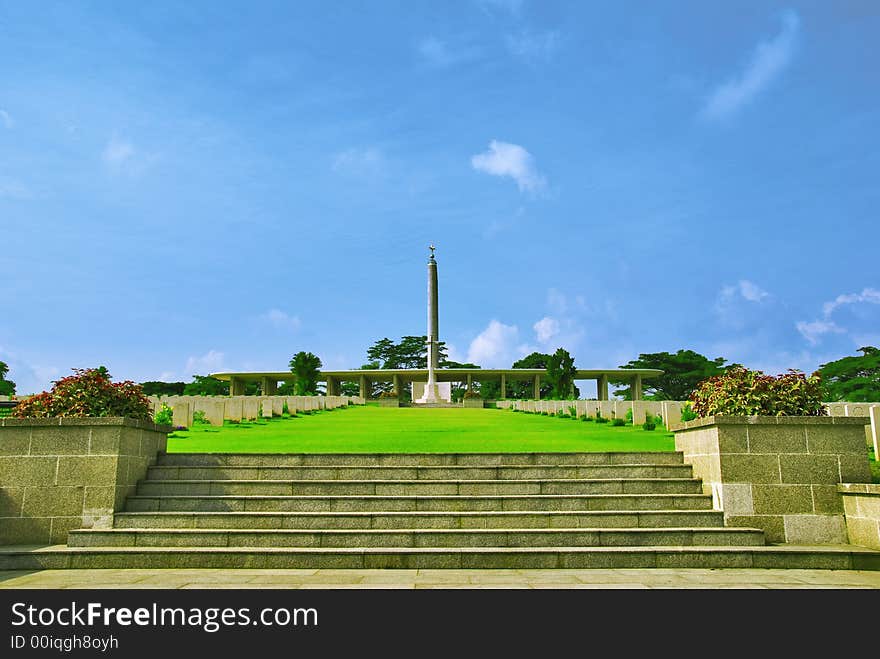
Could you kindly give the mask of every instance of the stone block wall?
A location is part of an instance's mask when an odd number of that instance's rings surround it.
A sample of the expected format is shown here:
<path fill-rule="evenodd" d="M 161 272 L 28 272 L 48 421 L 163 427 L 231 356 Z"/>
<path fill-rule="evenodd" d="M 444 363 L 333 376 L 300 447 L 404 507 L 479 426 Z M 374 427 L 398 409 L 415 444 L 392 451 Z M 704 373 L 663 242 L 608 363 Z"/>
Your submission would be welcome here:
<path fill-rule="evenodd" d="M 803 544 L 831 544 L 847 542 L 843 504 L 837 484 L 870 482 L 871 478 L 864 436 L 864 419 L 841 417 L 736 417 L 716 416 L 684 423 L 675 430 L 676 449 L 683 452 L 685 461 L 693 465 L 695 475 L 703 480 L 703 491 L 713 496 L 714 508 L 724 511 L 725 525 L 762 528 L 769 541 Z"/>
<path fill-rule="evenodd" d="M 846 483 L 838 486 L 838 490 L 842 496 L 846 520 L 849 542 L 853 544 L 880 550 L 880 485 L 864 483 Z"/>
<path fill-rule="evenodd" d="M 121 510 L 127 496 L 134 493 L 137 482 L 145 477 L 148 466 L 154 463 L 158 452 L 165 450 L 166 433 L 172 428 L 132 419 L 114 418 L 93 418 L 11 419 L 0 419 L 0 545 L 66 543 L 68 530 L 78 528 L 108 528 L 112 526 L 114 512 Z"/>

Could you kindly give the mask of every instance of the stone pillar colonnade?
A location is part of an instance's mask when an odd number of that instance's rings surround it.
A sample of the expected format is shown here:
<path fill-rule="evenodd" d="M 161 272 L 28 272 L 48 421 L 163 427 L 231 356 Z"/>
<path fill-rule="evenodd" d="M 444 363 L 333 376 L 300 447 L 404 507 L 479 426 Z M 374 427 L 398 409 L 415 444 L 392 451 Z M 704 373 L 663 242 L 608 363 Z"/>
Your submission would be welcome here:
<path fill-rule="evenodd" d="M 239 378 L 231 377 L 230 380 L 230 396 L 240 396 L 245 394 L 245 381 Z"/>
<path fill-rule="evenodd" d="M 262 395 L 266 396 L 275 395 L 277 392 L 277 381 L 267 377 L 263 377 L 261 380 L 261 391 Z"/>
<path fill-rule="evenodd" d="M 600 375 L 597 379 L 597 399 L 601 401 L 608 401 L 608 379 L 607 375 Z"/>
<path fill-rule="evenodd" d="M 633 401 L 638 401 L 642 400 L 642 379 L 641 375 L 635 374 L 633 378 L 631 385 L 631 390 L 632 394 L 631 397 Z"/>

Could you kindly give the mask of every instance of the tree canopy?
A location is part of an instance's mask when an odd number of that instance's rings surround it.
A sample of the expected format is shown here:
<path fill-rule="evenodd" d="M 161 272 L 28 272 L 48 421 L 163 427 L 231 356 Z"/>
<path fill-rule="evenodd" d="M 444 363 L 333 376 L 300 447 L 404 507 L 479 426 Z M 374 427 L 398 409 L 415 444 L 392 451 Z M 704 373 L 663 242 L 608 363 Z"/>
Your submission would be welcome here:
<path fill-rule="evenodd" d="M 577 398 L 579 393 L 574 384 L 576 369 L 573 358 L 568 351 L 560 347 L 548 358 L 546 367 L 547 373 L 546 378 L 551 388 L 551 397 L 558 399 L 564 399 Z"/>
<path fill-rule="evenodd" d="M 666 352 L 640 354 L 638 358 L 619 367 L 625 369 L 659 369 L 664 371 L 663 375 L 645 380 L 643 384 L 644 398 L 656 400 L 687 400 L 699 383 L 707 378 L 721 374 L 735 364 L 725 365 L 726 359 L 719 357 L 712 360 L 694 351 L 682 349 L 673 354 Z M 614 391 L 615 395 L 622 396 L 624 400 L 630 400 L 633 396 L 628 382 L 621 380 L 610 380 L 615 386 L 628 385 Z"/>
<path fill-rule="evenodd" d="M 0 395 L 9 396 L 14 395 L 16 387 L 15 382 L 6 379 L 9 369 L 8 365 L 4 362 L 0 361 Z"/>
<path fill-rule="evenodd" d="M 870 402 L 880 400 L 880 349 L 870 346 L 858 348 L 862 355 L 858 356 L 849 356 L 821 365 L 818 372 L 823 382 L 826 400 L 858 402 Z"/>
<path fill-rule="evenodd" d="M 224 382 L 212 377 L 208 376 L 193 375 L 193 382 L 186 384 L 183 391 L 184 395 L 206 395 L 217 396 L 229 394 L 229 382 Z"/>
<path fill-rule="evenodd" d="M 181 382 L 148 381 L 140 383 L 145 395 L 150 396 L 160 396 L 183 395 L 187 383 Z"/>
<path fill-rule="evenodd" d="M 534 352 L 511 364 L 513 369 L 546 369 L 551 359 L 551 355 L 537 352 Z M 532 398 L 534 393 L 533 384 L 529 381 L 512 380 L 508 385 L 513 398 Z M 540 389 L 541 398 L 546 398 L 551 395 L 553 385 L 549 383 L 546 378 L 542 378 Z"/>
<path fill-rule="evenodd" d="M 374 342 L 367 352 L 368 363 L 362 365 L 360 369 L 427 369 L 427 336 L 403 336 L 397 343 L 386 337 Z M 479 368 L 476 364 L 454 362 L 448 359 L 446 344 L 441 341 L 438 345 L 438 364 L 440 369 L 469 368 Z M 384 382 L 372 382 L 369 394 L 375 396 L 391 390 L 391 384 Z M 453 398 L 463 392 L 463 383 L 452 383 Z M 405 400 L 411 397 L 410 385 L 406 383 L 399 395 Z M 341 390 L 345 392 L 356 392 L 357 385 L 353 383 L 343 383 Z"/>
<path fill-rule="evenodd" d="M 294 385 L 295 395 L 314 395 L 318 393 L 318 385 L 319 371 L 322 365 L 320 358 L 310 352 L 300 351 L 293 356 L 289 363 L 289 366 L 294 376 Z"/>
<path fill-rule="evenodd" d="M 386 337 L 375 342 L 367 351 L 367 358 L 370 362 L 380 364 L 374 368 L 391 369 L 422 369 L 427 368 L 427 336 L 405 336 L 397 343 Z M 439 368 L 453 368 L 448 361 L 445 342 L 438 342 Z"/>

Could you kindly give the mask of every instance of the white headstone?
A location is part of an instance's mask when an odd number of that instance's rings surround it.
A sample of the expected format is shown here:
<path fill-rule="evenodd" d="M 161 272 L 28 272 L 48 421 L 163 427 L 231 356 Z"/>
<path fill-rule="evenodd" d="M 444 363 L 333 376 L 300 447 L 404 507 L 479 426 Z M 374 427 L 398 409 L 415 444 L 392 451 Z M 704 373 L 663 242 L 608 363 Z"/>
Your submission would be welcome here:
<path fill-rule="evenodd" d="M 240 421 L 242 417 L 243 405 L 242 399 L 238 397 L 233 397 L 226 400 L 225 402 L 224 417 L 232 421 Z"/>
<path fill-rule="evenodd" d="M 871 434 L 875 458 L 880 455 L 880 405 L 872 405 L 869 410 Z"/>
<path fill-rule="evenodd" d="M 254 420 L 258 418 L 260 413 L 260 399 L 254 396 L 248 396 L 243 399 L 243 406 L 242 415 L 244 419 L 250 420 Z"/>
<path fill-rule="evenodd" d="M 192 409 L 189 403 L 180 402 L 175 404 L 172 410 L 172 425 L 175 427 L 183 427 L 188 428 L 192 426 Z"/>

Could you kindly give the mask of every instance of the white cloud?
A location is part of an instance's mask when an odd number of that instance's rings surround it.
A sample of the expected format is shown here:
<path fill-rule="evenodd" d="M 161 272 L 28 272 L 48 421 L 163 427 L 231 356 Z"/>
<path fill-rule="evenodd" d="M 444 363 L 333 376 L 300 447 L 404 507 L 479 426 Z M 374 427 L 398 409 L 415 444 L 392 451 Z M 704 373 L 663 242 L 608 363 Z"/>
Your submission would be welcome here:
<path fill-rule="evenodd" d="M 114 136 L 105 147 L 102 153 L 102 159 L 106 165 L 114 169 L 119 169 L 127 163 L 135 154 L 135 148 L 131 143 Z"/>
<path fill-rule="evenodd" d="M 559 322 L 554 318 L 547 316 L 536 322 L 533 326 L 538 342 L 544 344 L 550 342 L 553 338 L 559 334 L 560 328 Z"/>
<path fill-rule="evenodd" d="M 224 353 L 212 349 L 202 356 L 189 356 L 184 370 L 188 378 L 194 375 L 206 375 L 212 372 L 217 372 L 225 370 L 224 359 Z"/>
<path fill-rule="evenodd" d="M 789 10 L 782 14 L 782 30 L 772 39 L 760 42 L 756 47 L 748 65 L 739 76 L 722 84 L 712 93 L 703 109 L 703 115 L 711 119 L 722 119 L 732 114 L 751 101 L 767 87 L 788 65 L 793 57 L 799 32 L 800 20 L 796 12 Z"/>
<path fill-rule="evenodd" d="M 819 320 L 811 322 L 799 321 L 795 325 L 799 333 L 812 345 L 816 345 L 819 341 L 820 337 L 829 333 L 843 333 L 846 331 L 837 325 L 832 321 L 826 321 Z"/>
<path fill-rule="evenodd" d="M 730 306 L 740 299 L 755 303 L 760 303 L 771 295 L 754 283 L 748 280 L 741 280 L 736 284 L 722 287 L 717 298 L 715 308 L 717 313 L 723 314 L 727 312 Z"/>
<path fill-rule="evenodd" d="M 466 361 L 485 367 L 497 367 L 506 368 L 523 354 L 518 344 L 519 336 L 518 328 L 515 326 L 505 325 L 493 319 L 485 329 L 470 344 Z"/>
<path fill-rule="evenodd" d="M 259 317 L 260 319 L 271 324 L 274 328 L 295 331 L 301 327 L 301 322 L 298 316 L 292 316 L 278 309 L 272 309 Z"/>
<path fill-rule="evenodd" d="M 880 291 L 872 288 L 864 288 L 861 293 L 847 294 L 838 295 L 832 302 L 826 302 L 823 306 L 823 314 L 827 317 L 839 307 L 843 305 L 857 304 L 859 303 L 880 304 Z"/>
<path fill-rule="evenodd" d="M 448 342 L 445 346 L 448 360 L 456 362 L 463 363 L 466 361 L 466 356 L 461 354 L 455 345 Z"/>
<path fill-rule="evenodd" d="M 478 5 L 485 11 L 490 13 L 494 11 L 506 12 L 516 17 L 520 16 L 524 0 L 476 0 Z"/>
<path fill-rule="evenodd" d="M 373 147 L 365 148 L 351 148 L 336 154 L 333 159 L 332 168 L 336 172 L 352 174 L 359 176 L 371 176 L 384 173 L 386 164 L 385 157 L 380 149 Z"/>
<path fill-rule="evenodd" d="M 520 191 L 525 191 L 536 193 L 544 189 L 546 185 L 546 179 L 537 172 L 532 155 L 524 147 L 514 144 L 492 140 L 487 151 L 473 156 L 471 160 L 472 168 L 496 176 L 509 176 L 515 180 Z"/>
<path fill-rule="evenodd" d="M 416 45 L 419 54 L 423 60 L 433 67 L 442 69 L 477 59 L 481 56 L 481 49 L 469 43 L 464 38 L 457 38 L 453 42 L 442 40 L 433 36 L 428 36 L 421 39 Z"/>
<path fill-rule="evenodd" d="M 14 122 L 10 114 L 4 110 L 0 109 L 0 122 L 6 129 L 10 129 L 14 126 Z"/>
<path fill-rule="evenodd" d="M 10 199 L 23 200 L 33 198 L 33 193 L 28 187 L 19 181 L 8 179 L 0 179 L 0 199 L 5 198 Z"/>
<path fill-rule="evenodd" d="M 822 336 L 829 333 L 843 334 L 848 333 L 846 329 L 841 327 L 831 319 L 831 315 L 841 307 L 845 305 L 864 304 L 880 304 L 880 291 L 872 288 L 864 288 L 861 293 L 843 294 L 839 295 L 833 300 L 823 304 L 823 318 L 809 322 L 805 321 L 799 321 L 795 324 L 797 329 L 811 345 L 816 345 Z M 861 346 L 862 335 L 852 337 Z"/>
<path fill-rule="evenodd" d="M 6 363 L 9 368 L 6 379 L 16 383 L 16 395 L 23 395 L 33 394 L 48 390 L 52 387 L 52 382 L 57 379 L 61 371 L 58 367 L 30 363 L 26 358 L 0 345 L 0 360 Z"/>
<path fill-rule="evenodd" d="M 556 31 L 534 32 L 524 31 L 516 35 L 507 35 L 506 40 L 507 48 L 513 54 L 531 63 L 550 60 L 558 49 L 561 42 L 560 34 Z"/>
<path fill-rule="evenodd" d="M 769 296 L 769 293 L 762 289 L 757 285 L 750 281 L 746 280 L 740 280 L 738 284 L 740 295 L 746 300 L 752 302 L 760 302 Z"/>
<path fill-rule="evenodd" d="M 563 293 L 554 288 L 549 288 L 547 295 L 547 306 L 551 312 L 558 314 L 565 314 L 568 308 L 567 299 Z"/>

